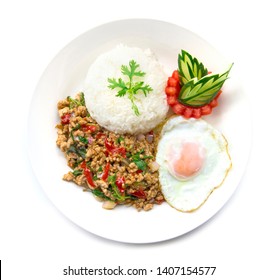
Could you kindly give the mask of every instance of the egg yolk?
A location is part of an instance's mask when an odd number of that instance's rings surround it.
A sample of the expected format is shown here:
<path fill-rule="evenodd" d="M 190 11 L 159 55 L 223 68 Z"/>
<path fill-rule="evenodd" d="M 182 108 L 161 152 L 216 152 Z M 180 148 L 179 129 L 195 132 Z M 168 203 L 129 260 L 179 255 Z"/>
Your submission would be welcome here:
<path fill-rule="evenodd" d="M 170 160 L 170 164 L 172 171 L 176 177 L 181 178 L 186 178 L 194 176 L 201 168 L 203 164 L 204 158 L 203 148 L 197 143 L 190 142 L 186 142 L 182 144 L 181 149 L 178 153 L 178 157 L 173 157 L 173 160 Z"/>

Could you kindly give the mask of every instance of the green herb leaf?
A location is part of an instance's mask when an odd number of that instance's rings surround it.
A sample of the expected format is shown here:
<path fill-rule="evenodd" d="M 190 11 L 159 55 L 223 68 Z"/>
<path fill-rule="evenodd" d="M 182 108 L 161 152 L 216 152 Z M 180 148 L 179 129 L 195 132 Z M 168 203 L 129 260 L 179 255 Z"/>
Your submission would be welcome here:
<path fill-rule="evenodd" d="M 94 189 L 90 189 L 92 193 L 96 196 L 101 198 L 105 200 L 111 200 L 110 198 L 105 195 L 102 191 L 103 190 L 101 190 L 98 188 Z"/>
<path fill-rule="evenodd" d="M 83 174 L 83 170 L 79 169 L 78 169 L 76 170 L 75 170 L 72 172 L 75 177 L 79 176 L 79 175 Z"/>
<path fill-rule="evenodd" d="M 88 144 L 88 139 L 84 137 L 80 136 L 78 136 L 78 138 L 80 141 L 81 142 L 84 144 Z"/>
<path fill-rule="evenodd" d="M 73 99 L 73 98 L 69 96 L 68 95 L 67 100 L 69 103 L 69 108 L 71 109 L 78 106 L 85 106 L 85 101 L 84 94 L 82 91 L 79 95 L 79 99 L 75 98 L 77 99 Z"/>
<path fill-rule="evenodd" d="M 151 156 L 145 156 L 141 157 L 141 154 L 145 151 L 143 150 L 140 151 L 135 154 L 131 156 L 132 161 L 134 162 L 139 170 L 145 171 L 147 167 L 147 163 L 143 160 L 148 159 L 153 157 Z"/>
<path fill-rule="evenodd" d="M 144 83 L 143 82 L 139 82 L 135 84 L 134 84 L 133 88 L 133 92 L 136 94 L 138 90 L 140 90 L 144 93 L 145 97 L 146 97 L 149 92 L 153 90 L 149 85 L 147 85 L 143 86 Z"/>
<path fill-rule="evenodd" d="M 198 59 L 194 57 L 187 52 L 183 50 L 181 50 L 181 52 L 178 56 L 178 70 L 181 83 L 183 85 L 190 81 L 191 79 L 195 78 L 200 79 L 206 75 L 207 75 L 208 71 L 204 66 L 204 65 L 197 60 Z"/>
<path fill-rule="evenodd" d="M 118 88 L 122 88 L 121 89 L 116 96 L 120 96 L 120 97 L 125 95 L 128 89 L 128 88 L 125 83 L 120 77 L 117 82 L 116 79 L 112 78 L 113 79 L 109 78 L 108 77 L 108 81 L 110 84 L 108 87 L 112 89 Z"/>
<path fill-rule="evenodd" d="M 205 76 L 200 79 L 194 78 L 187 82 L 182 88 L 179 95 L 179 101 L 184 104 L 195 107 L 199 107 L 208 104 L 216 96 L 226 80 L 233 65 L 232 63 L 228 70 L 222 74 L 210 74 Z"/>
<path fill-rule="evenodd" d="M 129 63 L 129 69 L 128 66 L 124 65 L 121 66 L 121 70 L 122 74 L 127 76 L 131 78 L 133 78 L 135 76 L 141 77 L 145 75 L 145 73 L 140 71 L 135 71 L 139 68 L 139 64 L 138 64 L 133 60 L 132 59 Z"/>
<path fill-rule="evenodd" d="M 134 160 L 134 162 L 138 168 L 140 170 L 144 171 L 146 169 L 147 165 L 142 159 L 138 160 Z"/>
<path fill-rule="evenodd" d="M 116 139 L 116 143 L 119 144 L 123 141 L 124 141 L 124 137 L 120 136 Z"/>
<path fill-rule="evenodd" d="M 125 194 L 122 195 L 119 190 L 117 186 L 116 185 L 116 176 L 115 174 L 113 175 L 108 177 L 108 183 L 110 184 L 112 193 L 115 199 L 117 199 L 119 201 L 124 201 L 127 197 L 126 198 Z"/>
<path fill-rule="evenodd" d="M 135 104 L 133 95 L 130 95 L 128 96 L 132 104 L 132 108 L 135 114 L 135 115 L 139 116 L 140 112 L 139 114 L 139 110 L 136 104 Z"/>
<path fill-rule="evenodd" d="M 79 147 L 75 144 L 77 143 L 75 143 L 71 145 L 67 151 L 67 153 L 74 153 L 79 156 L 83 158 L 84 160 L 86 157 L 86 151 L 85 147 Z"/>
<path fill-rule="evenodd" d="M 82 91 L 80 94 L 80 104 L 81 106 L 85 106 L 86 105 L 85 100 L 84 94 Z"/>
<path fill-rule="evenodd" d="M 126 76 L 128 77 L 128 82 L 125 82 L 122 78 L 118 78 L 117 80 L 114 78 L 108 78 L 108 84 L 109 82 L 108 88 L 113 89 L 118 89 L 117 95 L 115 96 L 120 97 L 124 96 L 127 94 L 128 97 L 131 102 L 133 111 L 137 116 L 140 114 L 137 106 L 135 103 L 135 96 L 138 92 L 142 92 L 145 96 L 145 97 L 153 90 L 149 85 L 145 85 L 143 81 L 138 81 L 134 82 L 133 79 L 135 77 L 141 77 L 145 76 L 145 72 L 140 71 L 138 68 L 139 68 L 139 64 L 137 64 L 134 60 L 130 60 L 132 61 L 129 61 L 129 65 L 122 65 L 121 68 L 121 73 Z"/>
<path fill-rule="evenodd" d="M 74 126 L 70 132 L 70 135 L 73 141 L 74 142 L 75 142 L 75 138 L 74 137 L 73 132 L 77 130 L 82 126 L 78 123 L 75 127 Z"/>
<path fill-rule="evenodd" d="M 85 147 L 77 147 L 77 151 L 78 155 L 84 159 L 86 158 L 86 152 L 87 152 Z"/>
<path fill-rule="evenodd" d="M 67 153 L 73 153 L 77 154 L 77 150 L 75 146 L 76 145 L 72 145 L 68 148 Z"/>

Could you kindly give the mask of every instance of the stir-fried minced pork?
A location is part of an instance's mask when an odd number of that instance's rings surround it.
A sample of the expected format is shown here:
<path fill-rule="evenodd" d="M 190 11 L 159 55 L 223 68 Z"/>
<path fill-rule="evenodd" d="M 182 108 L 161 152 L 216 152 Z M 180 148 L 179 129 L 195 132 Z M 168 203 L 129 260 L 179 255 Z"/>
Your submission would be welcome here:
<path fill-rule="evenodd" d="M 158 177 L 158 169 L 155 159 L 158 137 L 157 133 L 151 132 L 144 135 L 122 135 L 116 134 L 101 127 L 90 116 L 85 105 L 85 101 L 83 93 L 78 93 L 75 99 L 68 97 L 64 100 L 58 101 L 58 110 L 61 122 L 56 126 L 58 135 L 56 142 L 61 151 L 65 154 L 68 165 L 71 169 L 68 173 L 64 175 L 63 179 L 67 181 L 72 181 L 81 186 L 87 191 L 91 191 L 98 199 L 104 201 L 103 206 L 105 208 L 110 209 L 119 204 L 126 204 L 134 206 L 138 210 L 149 210 L 153 208 L 154 204 L 160 204 L 165 200 L 161 192 Z"/>

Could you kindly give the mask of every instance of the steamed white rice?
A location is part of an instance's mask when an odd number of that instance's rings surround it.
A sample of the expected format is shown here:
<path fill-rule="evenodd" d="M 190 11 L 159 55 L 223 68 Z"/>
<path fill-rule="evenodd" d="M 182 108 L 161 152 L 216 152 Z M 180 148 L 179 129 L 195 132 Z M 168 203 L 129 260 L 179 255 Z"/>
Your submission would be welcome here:
<path fill-rule="evenodd" d="M 136 134 L 148 132 L 158 125 L 166 116 L 168 108 L 164 91 L 167 78 L 163 68 L 149 49 L 145 50 L 138 48 L 119 45 L 110 51 L 99 56 L 90 67 L 86 77 L 84 90 L 87 107 L 92 117 L 102 126 L 111 131 L 123 134 L 125 133 Z M 131 102 L 126 95 L 123 97 L 116 97 L 118 89 L 113 90 L 108 88 L 108 78 L 121 78 L 127 82 L 129 78 L 121 74 L 121 65 L 129 65 L 129 60 L 135 60 L 140 66 L 138 70 L 147 73 L 140 80 L 149 85 L 153 90 L 145 97 L 141 91 L 135 95 L 135 102 L 141 115 L 137 116 L 133 111 Z"/>

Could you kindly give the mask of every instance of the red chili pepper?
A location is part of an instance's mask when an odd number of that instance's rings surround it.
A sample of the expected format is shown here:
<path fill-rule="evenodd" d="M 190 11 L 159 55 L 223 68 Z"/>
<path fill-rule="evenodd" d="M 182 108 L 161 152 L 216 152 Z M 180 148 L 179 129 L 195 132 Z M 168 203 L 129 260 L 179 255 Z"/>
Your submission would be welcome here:
<path fill-rule="evenodd" d="M 80 165 L 81 169 L 82 168 L 84 172 L 84 174 L 88 183 L 91 187 L 96 187 L 94 182 L 93 179 L 92 174 L 90 170 L 87 166 L 85 161 L 83 161 Z"/>
<path fill-rule="evenodd" d="M 126 149 L 124 147 L 120 147 L 115 149 L 115 153 L 117 153 L 121 155 L 122 157 L 126 158 Z"/>
<path fill-rule="evenodd" d="M 110 143 L 108 141 L 106 136 L 105 142 L 105 146 L 108 152 L 112 153 L 114 149 L 114 146 Z"/>
<path fill-rule="evenodd" d="M 82 161 L 82 163 L 80 165 L 81 168 L 83 169 L 87 168 L 86 161 Z"/>
<path fill-rule="evenodd" d="M 105 140 L 105 146 L 108 152 L 112 154 L 118 154 L 122 155 L 122 157 L 126 158 L 126 149 L 123 147 L 117 147 L 113 145 L 114 144 L 108 142 L 107 137 Z"/>
<path fill-rule="evenodd" d="M 101 177 L 102 180 L 105 181 L 107 180 L 110 168 L 110 163 L 108 162 L 105 167 L 104 172 Z"/>
<path fill-rule="evenodd" d="M 131 194 L 131 195 L 136 196 L 136 197 L 145 199 L 146 197 L 146 196 L 145 192 L 141 189 L 136 191 L 132 193 Z"/>
<path fill-rule="evenodd" d="M 62 124 L 65 124 L 63 125 L 68 124 L 69 124 L 71 115 L 72 114 L 68 113 L 66 114 L 65 114 L 61 116 L 61 120 Z"/>
<path fill-rule="evenodd" d="M 82 125 L 82 130 L 85 132 L 89 132 L 87 131 L 91 132 L 95 132 L 96 130 L 96 126 L 92 125 Z"/>
<path fill-rule="evenodd" d="M 121 194 L 125 193 L 125 178 L 123 177 L 117 177 L 116 182 L 115 182 L 117 187 L 118 187 L 119 190 Z"/>
<path fill-rule="evenodd" d="M 96 134 L 96 139 L 100 139 L 101 137 L 106 136 L 104 133 L 100 132 Z"/>
<path fill-rule="evenodd" d="M 156 202 L 159 206 L 161 204 L 166 200 L 162 199 L 158 199 L 160 200 L 156 200 Z"/>

